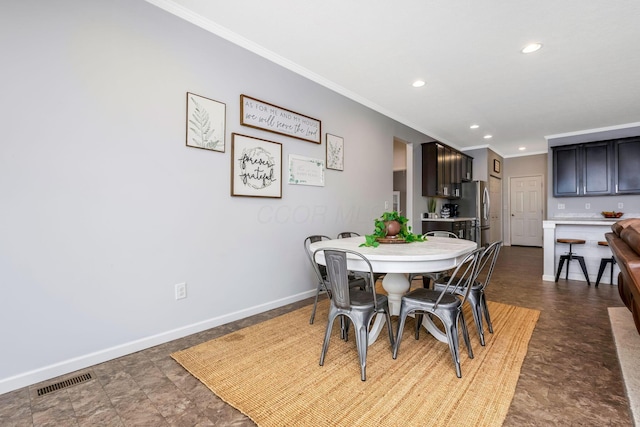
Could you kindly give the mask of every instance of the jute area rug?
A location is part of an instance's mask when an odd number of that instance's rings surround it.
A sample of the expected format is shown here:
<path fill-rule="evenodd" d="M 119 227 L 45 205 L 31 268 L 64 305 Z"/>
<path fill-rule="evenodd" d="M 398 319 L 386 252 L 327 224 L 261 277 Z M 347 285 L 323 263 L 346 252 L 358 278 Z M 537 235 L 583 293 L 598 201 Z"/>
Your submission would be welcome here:
<path fill-rule="evenodd" d="M 495 333 L 486 335 L 486 347 L 480 346 L 472 317 L 467 315 L 475 359 L 469 359 L 461 339 L 461 359 L 462 379 L 457 378 L 447 345 L 437 341 L 423 329 L 419 340 L 414 340 L 413 321 L 408 319 L 397 359 L 393 360 L 386 329 L 369 348 L 367 358 L 367 380 L 362 383 L 354 336 L 346 342 L 339 339 L 339 321 L 335 324 L 324 366 L 318 365 L 326 323 L 328 305 L 326 299 L 319 305 L 315 325 L 309 325 L 310 306 L 295 311 L 176 353 L 172 357 L 222 399 L 249 417 L 260 426 L 493 426 L 499 426 L 503 423 L 512 399 L 531 335 L 539 316 L 539 311 L 489 302 Z"/>
<path fill-rule="evenodd" d="M 627 393 L 635 425 L 640 427 L 640 360 L 637 355 L 640 354 L 640 336 L 635 326 L 631 312 L 625 307 L 609 307 L 608 311 L 612 328 L 613 335 Z"/>

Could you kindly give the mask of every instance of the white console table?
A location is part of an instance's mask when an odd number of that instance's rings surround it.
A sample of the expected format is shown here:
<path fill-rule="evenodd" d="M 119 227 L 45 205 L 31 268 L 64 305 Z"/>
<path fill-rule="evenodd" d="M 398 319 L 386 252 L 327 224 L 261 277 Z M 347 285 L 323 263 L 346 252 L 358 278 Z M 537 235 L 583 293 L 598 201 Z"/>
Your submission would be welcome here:
<path fill-rule="evenodd" d="M 593 219 L 562 219 L 543 220 L 543 246 L 544 250 L 543 281 L 554 281 L 560 255 L 567 253 L 570 245 L 556 243 L 557 238 L 569 238 L 582 239 L 587 242 L 583 245 L 573 245 L 573 252 L 584 257 L 590 281 L 595 285 L 601 259 L 607 257 L 611 257 L 611 251 L 607 246 L 598 246 L 598 241 L 606 241 L 604 234 L 611 231 L 611 226 L 617 220 Z M 569 274 L 569 280 L 586 281 L 577 261 L 571 263 Z M 600 281 L 600 284 L 610 284 L 610 263 Z M 617 284 L 618 266 L 614 266 L 613 284 Z M 566 262 L 559 279 L 563 280 L 565 275 Z"/>

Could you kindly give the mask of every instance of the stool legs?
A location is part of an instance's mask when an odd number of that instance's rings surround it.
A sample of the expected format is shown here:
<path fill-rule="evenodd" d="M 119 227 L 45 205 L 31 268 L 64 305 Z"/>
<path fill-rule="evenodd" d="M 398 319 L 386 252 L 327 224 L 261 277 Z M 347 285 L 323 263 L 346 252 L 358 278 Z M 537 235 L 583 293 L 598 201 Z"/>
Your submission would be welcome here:
<path fill-rule="evenodd" d="M 569 254 L 561 256 L 558 268 L 555 279 L 555 282 L 558 282 L 565 260 L 567 265 L 566 270 L 565 279 L 568 280 L 568 277 L 570 261 L 574 260 L 578 260 L 582 271 L 584 275 L 588 285 L 590 286 L 590 282 L 585 262 L 583 256 L 578 256 L 573 254 L 572 249 L 572 244 L 569 244 Z"/>
<path fill-rule="evenodd" d="M 595 286 L 597 287 L 602 276 L 607 265 L 607 264 L 611 263 L 610 282 L 611 285 L 613 285 L 613 270 L 614 265 L 616 262 L 614 258 L 610 258 L 602 258 L 601 261 L 598 274 L 597 279 Z"/>

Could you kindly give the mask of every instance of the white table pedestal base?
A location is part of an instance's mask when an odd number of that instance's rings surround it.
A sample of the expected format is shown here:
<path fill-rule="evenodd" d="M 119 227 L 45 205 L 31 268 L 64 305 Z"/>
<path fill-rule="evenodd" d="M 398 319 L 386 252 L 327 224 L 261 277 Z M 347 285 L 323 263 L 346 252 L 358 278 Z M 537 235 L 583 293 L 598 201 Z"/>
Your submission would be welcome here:
<path fill-rule="evenodd" d="M 388 273 L 383 277 L 382 285 L 388 295 L 388 299 L 390 315 L 394 316 L 398 316 L 400 312 L 401 302 L 402 296 L 407 293 L 410 288 L 410 284 L 406 276 L 401 273 Z M 368 342 L 370 346 L 378 337 L 385 325 L 385 316 L 382 314 L 377 314 L 369 334 L 369 338 Z M 436 339 L 442 342 L 447 342 L 446 335 L 436 326 L 428 315 L 424 315 L 422 324 Z"/>

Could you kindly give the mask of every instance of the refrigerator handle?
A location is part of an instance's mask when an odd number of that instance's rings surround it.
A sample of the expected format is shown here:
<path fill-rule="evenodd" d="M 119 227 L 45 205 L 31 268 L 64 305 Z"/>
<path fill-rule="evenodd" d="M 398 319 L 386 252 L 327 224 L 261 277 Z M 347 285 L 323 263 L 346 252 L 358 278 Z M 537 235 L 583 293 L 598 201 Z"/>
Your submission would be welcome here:
<path fill-rule="evenodd" d="M 485 187 L 483 196 L 484 200 L 483 207 L 484 210 L 483 215 L 485 220 L 489 220 L 488 219 L 490 208 L 490 199 L 489 192 L 487 187 Z"/>

